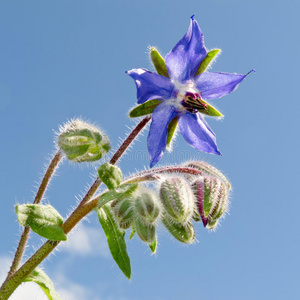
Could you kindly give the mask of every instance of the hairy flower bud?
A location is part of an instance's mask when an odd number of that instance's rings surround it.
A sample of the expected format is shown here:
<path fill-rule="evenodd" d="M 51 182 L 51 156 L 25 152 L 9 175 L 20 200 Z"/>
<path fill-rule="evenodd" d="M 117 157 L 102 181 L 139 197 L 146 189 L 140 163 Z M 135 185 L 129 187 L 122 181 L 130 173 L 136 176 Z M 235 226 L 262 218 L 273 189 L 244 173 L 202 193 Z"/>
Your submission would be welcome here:
<path fill-rule="evenodd" d="M 139 192 L 136 197 L 134 203 L 135 207 L 135 211 L 137 214 L 140 220 L 145 223 L 154 223 L 155 221 L 158 217 L 160 213 L 160 208 L 155 194 L 149 190 L 145 189 L 144 189 L 140 191 Z"/>
<path fill-rule="evenodd" d="M 133 207 L 132 198 L 124 198 L 126 199 L 116 200 L 111 203 L 111 205 L 112 209 L 115 215 L 117 221 L 120 227 L 120 228 L 125 229 L 129 228 L 131 225 L 133 217 Z"/>
<path fill-rule="evenodd" d="M 210 229 L 216 228 L 219 218 L 224 214 L 228 206 L 228 190 L 226 185 L 219 178 L 213 177 L 199 177 L 193 184 L 193 188 L 196 198 L 197 208 L 202 220 L 204 226 Z"/>
<path fill-rule="evenodd" d="M 231 187 L 231 185 L 229 181 L 225 176 L 225 175 L 218 170 L 218 169 L 207 163 L 202 161 L 192 161 L 185 165 L 188 167 L 196 169 L 200 171 L 201 171 L 202 175 L 205 176 L 207 175 L 208 176 L 216 177 L 222 181 L 223 181 L 226 186 L 230 189 Z"/>
<path fill-rule="evenodd" d="M 105 154 L 110 150 L 110 146 L 109 139 L 100 131 L 95 127 L 91 125 L 80 120 L 76 120 L 61 128 L 61 132 L 58 137 L 58 144 L 64 152 L 69 160 L 76 162 L 89 162 L 99 160 Z"/>
<path fill-rule="evenodd" d="M 150 245 L 151 244 L 152 244 L 156 237 L 156 228 L 154 224 L 141 222 L 140 220 L 135 219 L 135 224 L 134 226 L 137 233 L 141 240 L 145 242 Z"/>
<path fill-rule="evenodd" d="M 180 223 L 184 223 L 188 221 L 192 216 L 194 209 L 194 203 L 195 199 L 191 188 L 188 182 L 184 178 L 178 177 L 169 178 L 164 180 L 161 185 L 160 190 L 160 198 L 166 213 L 175 221 Z"/>
<path fill-rule="evenodd" d="M 195 233 L 193 225 L 191 222 L 187 222 L 184 224 L 176 222 L 173 221 L 169 216 L 165 215 L 163 219 L 162 218 L 163 223 L 168 230 L 173 236 L 175 238 L 181 242 L 188 244 L 190 244 L 194 242 L 195 238 Z"/>

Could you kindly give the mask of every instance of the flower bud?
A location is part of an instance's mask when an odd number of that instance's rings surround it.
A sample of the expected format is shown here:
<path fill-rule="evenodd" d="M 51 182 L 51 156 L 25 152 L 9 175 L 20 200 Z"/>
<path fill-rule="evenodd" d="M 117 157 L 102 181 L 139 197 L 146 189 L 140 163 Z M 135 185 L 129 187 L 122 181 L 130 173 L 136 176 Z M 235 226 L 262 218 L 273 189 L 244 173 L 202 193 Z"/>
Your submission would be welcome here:
<path fill-rule="evenodd" d="M 195 238 L 195 233 L 193 225 L 191 222 L 186 222 L 185 224 L 174 222 L 169 216 L 165 215 L 166 216 L 162 219 L 163 223 L 168 230 L 173 236 L 175 238 L 181 242 L 188 244 L 190 244 L 194 242 Z"/>
<path fill-rule="evenodd" d="M 194 209 L 194 196 L 191 188 L 187 181 L 183 178 L 179 177 L 172 177 L 174 178 L 169 178 L 163 181 L 160 188 L 160 198 L 166 213 L 175 221 L 180 223 L 184 223 L 188 221 L 192 216 Z"/>
<path fill-rule="evenodd" d="M 196 199 L 197 208 L 198 212 L 201 217 L 204 226 L 210 229 L 216 228 L 218 219 L 223 215 L 227 208 L 228 204 L 228 190 L 225 184 L 219 178 L 213 177 L 199 177 L 193 184 L 193 188 Z"/>
<path fill-rule="evenodd" d="M 98 169 L 97 172 L 98 172 L 98 176 L 103 183 L 110 189 L 113 189 L 120 185 L 120 184 L 122 180 L 122 172 L 120 168 L 111 164 L 107 162 L 107 163 L 102 164 Z"/>
<path fill-rule="evenodd" d="M 135 219 L 135 229 L 137 233 L 141 240 L 145 242 L 150 245 L 151 244 L 152 244 L 156 237 L 156 226 L 150 223 L 145 223 Z"/>
<path fill-rule="evenodd" d="M 135 204 L 135 211 L 137 214 L 140 220 L 145 223 L 154 223 L 155 221 L 158 217 L 160 213 L 160 208 L 157 200 L 154 193 L 149 190 L 144 189 L 146 190 L 141 190 L 138 194 L 135 199 L 134 206 Z"/>
<path fill-rule="evenodd" d="M 126 198 L 121 200 L 116 200 L 111 203 L 111 206 L 114 213 L 117 221 L 120 227 L 120 228 L 125 229 L 129 228 L 131 226 L 133 214 L 133 208 L 132 199 L 130 198 Z"/>
<path fill-rule="evenodd" d="M 110 146 L 109 139 L 95 127 L 91 125 L 80 120 L 76 120 L 69 124 L 68 124 L 61 129 L 61 132 L 58 137 L 58 144 L 64 152 L 69 160 L 76 162 L 89 162 L 99 160 L 105 154 L 110 150 Z"/>
<path fill-rule="evenodd" d="M 231 187 L 231 185 L 229 181 L 218 169 L 207 163 L 202 161 L 193 161 L 186 164 L 186 167 L 188 167 L 196 169 L 200 171 L 204 177 L 205 175 L 219 178 L 220 180 L 224 182 L 226 186 L 230 189 Z"/>

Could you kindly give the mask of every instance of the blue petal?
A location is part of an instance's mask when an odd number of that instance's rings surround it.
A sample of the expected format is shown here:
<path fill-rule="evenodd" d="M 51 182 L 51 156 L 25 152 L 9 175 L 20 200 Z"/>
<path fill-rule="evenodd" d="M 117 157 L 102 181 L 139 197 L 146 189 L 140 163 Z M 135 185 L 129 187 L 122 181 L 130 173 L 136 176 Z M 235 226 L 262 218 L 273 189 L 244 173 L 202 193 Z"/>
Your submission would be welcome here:
<path fill-rule="evenodd" d="M 197 149 L 208 153 L 221 155 L 217 147 L 215 135 L 208 125 L 199 113 L 193 114 L 188 112 L 179 116 L 179 129 L 187 143 Z"/>
<path fill-rule="evenodd" d="M 137 95 L 138 103 L 143 103 L 149 100 L 156 99 L 162 100 L 169 99 L 174 97 L 174 85 L 169 78 L 162 76 L 144 69 L 138 68 L 140 69 L 133 69 L 125 72 L 134 79 L 137 89 Z"/>
<path fill-rule="evenodd" d="M 197 89 L 201 92 L 201 96 L 205 99 L 214 99 L 222 97 L 236 90 L 240 82 L 241 82 L 245 79 L 247 75 L 254 71 L 254 70 L 249 71 L 246 75 L 233 73 L 234 74 L 227 73 L 205 72 L 196 77 L 195 81 Z"/>
<path fill-rule="evenodd" d="M 157 106 L 153 112 L 152 117 L 152 121 L 148 137 L 148 149 L 150 156 L 150 167 L 152 168 L 161 158 L 166 148 L 167 139 L 168 125 L 169 123 L 178 113 L 175 107 L 166 102 L 164 102 Z"/>
<path fill-rule="evenodd" d="M 193 78 L 202 60 L 206 57 L 207 51 L 204 45 L 204 40 L 203 35 L 199 26 L 196 20 L 192 16 L 189 28 L 186 34 L 166 56 L 165 61 L 170 77 L 171 78 L 180 82 L 183 82 L 191 78 Z"/>

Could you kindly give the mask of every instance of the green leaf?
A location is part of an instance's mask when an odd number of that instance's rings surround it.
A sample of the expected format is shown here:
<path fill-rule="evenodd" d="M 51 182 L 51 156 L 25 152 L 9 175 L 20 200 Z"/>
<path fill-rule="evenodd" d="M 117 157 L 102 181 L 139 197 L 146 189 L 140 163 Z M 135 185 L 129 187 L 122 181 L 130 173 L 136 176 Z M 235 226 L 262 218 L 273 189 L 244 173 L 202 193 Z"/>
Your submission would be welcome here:
<path fill-rule="evenodd" d="M 98 169 L 98 175 L 99 177 L 102 181 L 110 190 L 115 188 L 121 183 L 122 179 L 122 172 L 120 168 L 111 164 L 107 162 L 107 163 L 101 165 Z"/>
<path fill-rule="evenodd" d="M 176 130 L 178 122 L 178 118 L 177 116 L 171 120 L 168 126 L 168 131 L 167 142 L 166 146 L 168 151 L 171 151 L 172 139 Z"/>
<path fill-rule="evenodd" d="M 42 289 L 45 293 L 49 300 L 62 300 L 56 292 L 52 283 L 50 279 L 46 274 L 45 272 L 38 268 L 34 270 L 33 270 L 31 274 L 29 275 L 24 279 L 23 278 L 23 282 L 34 282 L 38 284 Z"/>
<path fill-rule="evenodd" d="M 202 99 L 201 98 L 201 102 L 205 104 L 206 105 L 204 109 L 198 110 L 200 113 L 205 114 L 209 116 L 217 117 L 221 117 L 224 115 L 217 110 L 217 109 L 210 105 L 205 101 Z"/>
<path fill-rule="evenodd" d="M 100 207 L 113 200 L 117 199 L 121 199 L 129 196 L 137 189 L 138 185 L 137 183 L 128 183 L 130 184 L 126 184 L 120 185 L 116 188 L 109 191 L 103 194 L 100 198 L 98 205 L 98 207 Z"/>
<path fill-rule="evenodd" d="M 169 78 L 169 76 L 165 63 L 165 61 L 158 51 L 155 47 L 151 47 L 150 52 L 150 57 L 153 64 L 158 74 Z"/>
<path fill-rule="evenodd" d="M 114 217 L 114 215 L 109 205 L 105 205 L 101 208 L 96 208 L 95 210 L 98 215 L 99 221 L 104 231 L 105 235 L 107 239 L 108 245 L 113 258 L 121 270 L 129 280 L 131 276 L 131 270 L 130 259 L 128 255 L 127 250 L 125 239 L 125 230 L 120 229 Z"/>
<path fill-rule="evenodd" d="M 195 75 L 196 76 L 204 72 L 213 61 L 221 50 L 219 49 L 213 49 L 208 52 L 206 56 L 201 63 Z"/>
<path fill-rule="evenodd" d="M 151 114 L 154 110 L 162 101 L 160 100 L 154 99 L 149 101 L 148 101 L 139 105 L 132 109 L 129 113 L 129 117 L 133 118 L 142 116 L 146 115 Z"/>
<path fill-rule="evenodd" d="M 35 232 L 41 236 L 54 241 L 66 241 L 67 237 L 64 232 L 63 227 L 62 229 L 63 220 L 62 216 L 50 205 L 30 204 L 24 204 L 22 205 L 16 205 L 15 209 L 18 219 L 19 223 L 24 226 L 28 226 Z"/>
<path fill-rule="evenodd" d="M 149 247 L 153 254 L 157 253 L 156 252 L 157 244 L 157 236 L 155 236 L 155 238 L 151 244 L 150 243 Z"/>

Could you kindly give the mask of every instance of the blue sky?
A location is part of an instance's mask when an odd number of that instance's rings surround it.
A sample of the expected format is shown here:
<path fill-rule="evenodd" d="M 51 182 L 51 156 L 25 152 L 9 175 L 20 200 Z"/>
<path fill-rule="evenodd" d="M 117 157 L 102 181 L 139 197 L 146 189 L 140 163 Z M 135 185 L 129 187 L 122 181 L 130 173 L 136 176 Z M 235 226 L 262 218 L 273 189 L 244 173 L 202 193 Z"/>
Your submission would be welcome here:
<path fill-rule="evenodd" d="M 299 236 L 297 215 L 300 210 L 299 197 L 299 125 L 298 118 L 300 107 L 298 96 L 300 61 L 299 57 L 300 1 L 230 0 L 102 1 L 98 0 L 80 1 L 0 1 L 0 130 L 2 139 L 0 179 L 1 219 L 0 265 L 2 272 L 9 261 L 21 231 L 14 213 L 14 204 L 31 202 L 44 170 L 44 165 L 54 149 L 53 140 L 59 125 L 74 117 L 81 117 L 99 125 L 110 138 L 114 148 L 135 123 L 126 116 L 136 100 L 135 84 L 124 71 L 138 67 L 152 68 L 147 53 L 148 45 L 155 46 L 165 55 L 185 33 L 189 24 L 189 17 L 194 14 L 204 34 L 207 48 L 221 48 L 222 52 L 211 70 L 216 71 L 246 73 L 254 67 L 256 73 L 249 76 L 233 94 L 212 102 L 226 117 L 221 121 L 207 119 L 216 136 L 222 157 L 200 153 L 186 144 L 181 136 L 177 138 L 173 153 L 164 157 L 160 164 L 177 163 L 190 157 L 205 160 L 223 171 L 231 180 L 233 187 L 230 213 L 216 232 L 209 232 L 200 225 L 196 228 L 198 242 L 189 246 L 179 244 L 160 227 L 158 252 L 154 257 L 141 241 L 134 239 L 127 244 L 134 271 L 130 282 L 124 277 L 108 254 L 103 233 L 94 213 L 85 221 L 70 238 L 69 247 L 62 247 L 43 264 L 44 269 L 52 279 L 64 299 L 120 300 L 217 299 L 299 299 Z M 92 181 L 91 176 L 95 166 L 78 166 L 64 161 L 51 185 L 44 200 L 57 208 L 62 215 L 67 216 L 77 202 L 75 196 L 81 195 Z M 119 165 L 125 175 L 148 166 L 146 131 Z M 40 299 L 44 297 L 31 285 L 21 287 L 11 299 L 18 299 Z M 33 234 L 28 254 L 32 253 L 43 242 Z"/>

